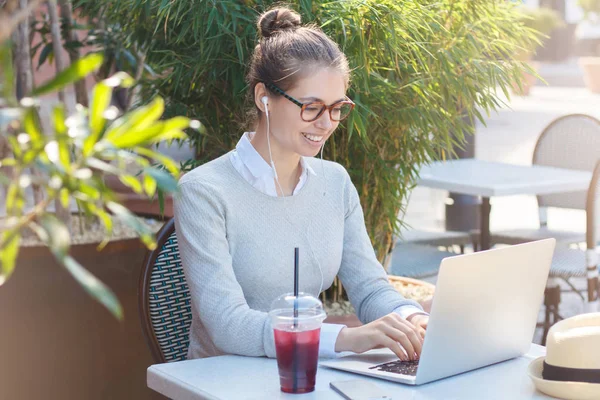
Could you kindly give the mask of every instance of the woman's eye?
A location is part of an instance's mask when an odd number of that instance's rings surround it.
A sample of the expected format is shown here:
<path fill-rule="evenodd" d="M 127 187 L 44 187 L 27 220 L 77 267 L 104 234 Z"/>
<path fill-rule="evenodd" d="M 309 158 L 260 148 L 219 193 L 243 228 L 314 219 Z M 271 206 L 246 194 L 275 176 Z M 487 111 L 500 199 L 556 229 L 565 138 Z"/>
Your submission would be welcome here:
<path fill-rule="evenodd" d="M 305 110 L 313 112 L 316 111 L 318 111 L 318 108 L 316 107 L 307 107 Z"/>

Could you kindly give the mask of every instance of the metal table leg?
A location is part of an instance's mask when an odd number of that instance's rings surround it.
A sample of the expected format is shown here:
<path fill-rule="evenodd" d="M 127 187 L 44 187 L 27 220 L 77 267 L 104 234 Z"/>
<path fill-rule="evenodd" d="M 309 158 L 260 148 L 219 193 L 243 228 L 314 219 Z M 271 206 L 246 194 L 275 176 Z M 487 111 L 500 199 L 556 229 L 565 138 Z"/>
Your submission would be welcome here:
<path fill-rule="evenodd" d="M 489 197 L 482 197 L 481 207 L 480 224 L 480 250 L 487 250 L 491 247 L 490 220 L 490 216 L 491 208 L 490 201 Z"/>

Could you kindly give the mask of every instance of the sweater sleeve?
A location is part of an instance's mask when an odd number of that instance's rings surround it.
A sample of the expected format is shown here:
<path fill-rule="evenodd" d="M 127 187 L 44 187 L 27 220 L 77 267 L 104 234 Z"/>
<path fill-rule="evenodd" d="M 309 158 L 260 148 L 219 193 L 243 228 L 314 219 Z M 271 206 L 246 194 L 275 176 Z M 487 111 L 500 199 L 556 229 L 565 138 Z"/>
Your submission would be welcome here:
<path fill-rule="evenodd" d="M 338 275 L 348 294 L 349 299 L 357 311 L 357 315 L 362 323 L 368 323 L 391 313 L 400 306 L 411 305 L 423 310 L 417 302 L 405 299 L 402 295 L 398 293 L 388 281 L 386 272 L 378 260 L 367 232 L 357 190 L 346 173 L 347 184 L 346 189 L 346 209 L 344 227 L 344 237 L 342 261 Z"/>
<path fill-rule="evenodd" d="M 174 203 L 175 224 L 183 270 L 190 290 L 192 305 L 215 346 L 224 353 L 248 356 L 267 356 L 272 358 L 276 357 L 273 334 L 267 313 L 250 309 L 233 269 L 226 228 L 226 212 L 223 203 L 209 186 L 197 181 L 188 181 L 179 185 L 180 192 L 176 197 Z"/>

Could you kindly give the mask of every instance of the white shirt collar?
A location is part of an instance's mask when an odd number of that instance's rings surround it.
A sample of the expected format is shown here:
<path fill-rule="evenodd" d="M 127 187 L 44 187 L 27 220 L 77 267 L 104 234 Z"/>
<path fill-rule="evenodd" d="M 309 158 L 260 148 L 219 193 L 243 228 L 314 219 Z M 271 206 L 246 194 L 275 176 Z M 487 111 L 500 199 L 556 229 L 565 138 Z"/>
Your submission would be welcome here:
<path fill-rule="evenodd" d="M 236 151 L 238 156 L 242 162 L 248 169 L 255 178 L 262 178 L 267 177 L 272 179 L 274 176 L 271 166 L 266 162 L 250 142 L 255 132 L 245 132 L 236 145 Z M 309 173 L 316 176 L 316 173 L 304 156 L 300 159 L 302 170 L 300 180 L 305 181 L 307 173 Z"/>

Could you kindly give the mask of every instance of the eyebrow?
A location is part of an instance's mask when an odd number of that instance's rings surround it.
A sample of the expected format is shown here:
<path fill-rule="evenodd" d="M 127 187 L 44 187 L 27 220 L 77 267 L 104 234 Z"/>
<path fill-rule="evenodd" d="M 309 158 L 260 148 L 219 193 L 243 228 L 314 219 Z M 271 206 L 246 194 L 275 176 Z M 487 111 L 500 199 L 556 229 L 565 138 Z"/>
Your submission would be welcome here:
<path fill-rule="evenodd" d="M 306 100 L 311 101 L 316 101 L 320 102 L 325 103 L 325 101 L 319 98 L 315 97 L 300 97 L 299 100 L 304 101 Z M 333 104 L 346 100 L 346 98 L 342 98 L 330 103 Z"/>

